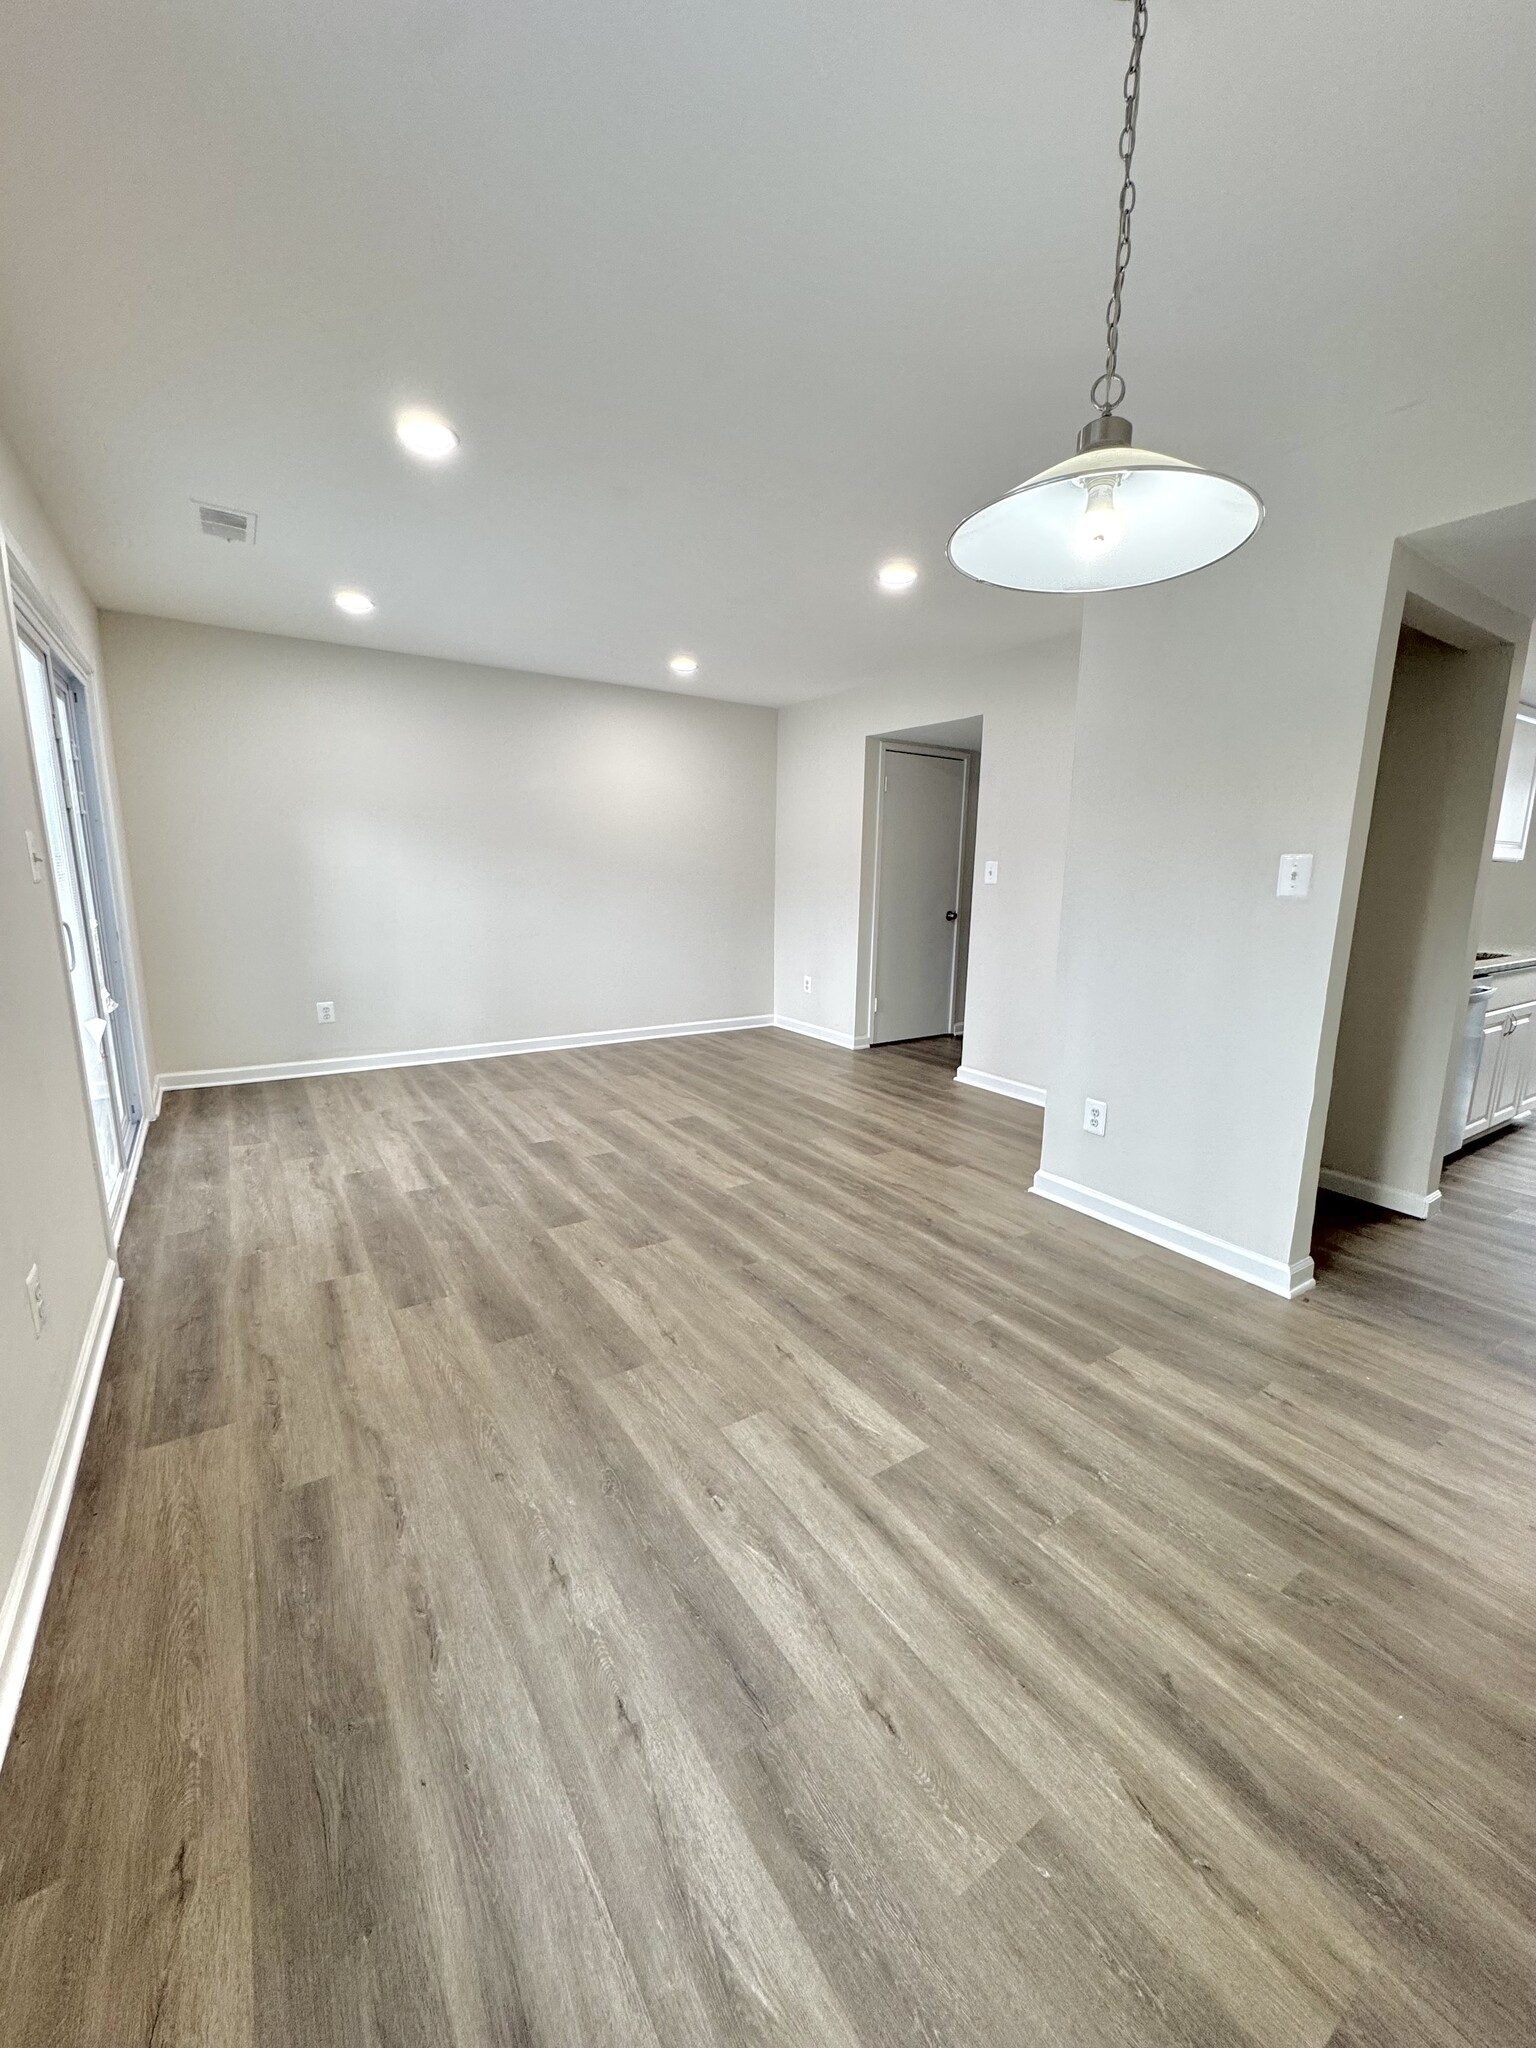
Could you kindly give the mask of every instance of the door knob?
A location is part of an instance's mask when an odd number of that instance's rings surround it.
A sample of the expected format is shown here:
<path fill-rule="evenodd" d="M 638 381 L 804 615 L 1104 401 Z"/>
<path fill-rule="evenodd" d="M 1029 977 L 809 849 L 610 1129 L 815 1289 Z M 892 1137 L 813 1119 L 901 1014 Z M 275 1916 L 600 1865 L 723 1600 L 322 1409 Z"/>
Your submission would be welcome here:
<path fill-rule="evenodd" d="M 946 921 L 953 922 L 957 920 L 958 912 L 953 909 L 945 913 Z"/>

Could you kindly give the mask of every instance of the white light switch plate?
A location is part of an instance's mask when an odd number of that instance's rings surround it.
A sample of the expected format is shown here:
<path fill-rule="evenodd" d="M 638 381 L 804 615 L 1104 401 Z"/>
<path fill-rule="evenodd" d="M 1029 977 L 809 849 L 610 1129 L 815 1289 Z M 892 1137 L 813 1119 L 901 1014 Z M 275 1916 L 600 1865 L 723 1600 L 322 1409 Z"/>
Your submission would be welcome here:
<path fill-rule="evenodd" d="M 1314 857 L 1309 853 L 1283 854 L 1280 859 L 1276 891 L 1278 897 L 1304 898 L 1309 895 Z"/>
<path fill-rule="evenodd" d="M 24 1283 L 27 1296 L 29 1312 L 35 1337 L 41 1338 L 47 1319 L 47 1310 L 41 1284 L 38 1266 L 34 1263 L 27 1274 Z"/>
<path fill-rule="evenodd" d="M 985 861 L 983 878 L 985 886 L 997 884 L 999 863 L 995 860 Z"/>

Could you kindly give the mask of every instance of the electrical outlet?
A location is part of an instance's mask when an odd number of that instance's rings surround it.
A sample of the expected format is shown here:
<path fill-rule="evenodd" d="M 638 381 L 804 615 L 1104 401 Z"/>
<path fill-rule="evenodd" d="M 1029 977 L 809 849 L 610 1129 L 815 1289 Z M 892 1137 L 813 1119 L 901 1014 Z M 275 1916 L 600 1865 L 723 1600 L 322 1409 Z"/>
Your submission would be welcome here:
<path fill-rule="evenodd" d="M 812 989 L 812 977 L 808 974 L 803 977 L 803 989 L 805 993 L 810 993 Z"/>
<path fill-rule="evenodd" d="M 321 1024 L 335 1023 L 336 1011 L 334 1001 L 322 1000 L 316 1002 L 316 1014 L 317 1022 Z"/>
<path fill-rule="evenodd" d="M 1088 1098 L 1084 1102 L 1083 1128 L 1088 1132 L 1095 1135 L 1104 1135 L 1107 1123 L 1107 1106 L 1104 1101 Z"/>
<path fill-rule="evenodd" d="M 999 862 L 995 860 L 987 860 L 984 865 L 983 881 L 985 885 L 995 885 L 998 881 Z"/>
<path fill-rule="evenodd" d="M 29 1312 L 35 1337 L 40 1338 L 47 1320 L 47 1310 L 41 1284 L 38 1266 L 34 1263 L 26 1276 L 25 1283 Z"/>

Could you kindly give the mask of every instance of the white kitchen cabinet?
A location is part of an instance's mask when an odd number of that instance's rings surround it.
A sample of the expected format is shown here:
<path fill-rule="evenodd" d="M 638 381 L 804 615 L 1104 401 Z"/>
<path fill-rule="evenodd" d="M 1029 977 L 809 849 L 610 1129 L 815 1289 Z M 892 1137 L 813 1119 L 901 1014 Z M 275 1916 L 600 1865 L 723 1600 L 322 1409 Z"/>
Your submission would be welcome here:
<path fill-rule="evenodd" d="M 1489 1013 L 1484 1030 L 1482 1055 L 1474 1084 L 1463 1142 L 1510 1122 L 1536 1106 L 1536 1003 L 1529 1003 Z"/>
<path fill-rule="evenodd" d="M 1534 1009 L 1529 1007 L 1511 1013 L 1507 1021 L 1492 1101 L 1492 1121 L 1496 1123 L 1523 1112 L 1530 1091 Z"/>
<path fill-rule="evenodd" d="M 1500 1059 L 1506 1034 L 1506 1017 L 1501 1015 L 1486 1022 L 1483 1033 L 1482 1050 L 1471 1094 L 1466 1125 L 1460 1142 L 1465 1142 L 1481 1134 L 1491 1126 L 1493 1097 L 1499 1077 Z"/>

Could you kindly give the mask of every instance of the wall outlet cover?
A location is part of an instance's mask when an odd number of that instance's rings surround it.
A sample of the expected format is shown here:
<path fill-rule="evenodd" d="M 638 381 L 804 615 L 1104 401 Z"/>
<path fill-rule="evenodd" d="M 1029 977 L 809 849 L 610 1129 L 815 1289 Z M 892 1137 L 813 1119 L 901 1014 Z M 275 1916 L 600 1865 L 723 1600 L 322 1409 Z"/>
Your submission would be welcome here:
<path fill-rule="evenodd" d="M 812 989 L 812 977 L 808 974 L 803 977 L 803 986 L 804 992 L 809 993 Z"/>
<path fill-rule="evenodd" d="M 323 1000 L 316 1002 L 316 1014 L 317 1022 L 321 1024 L 334 1023 L 336 1014 L 334 1001 Z"/>
<path fill-rule="evenodd" d="M 1093 1135 L 1104 1135 L 1107 1125 L 1107 1105 L 1104 1101 L 1086 1097 L 1084 1105 L 1083 1129 Z"/>

